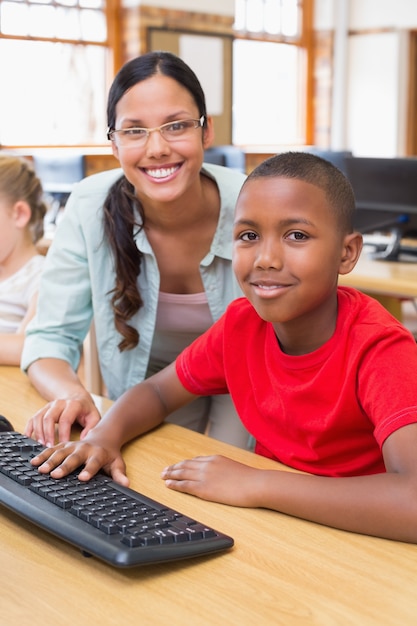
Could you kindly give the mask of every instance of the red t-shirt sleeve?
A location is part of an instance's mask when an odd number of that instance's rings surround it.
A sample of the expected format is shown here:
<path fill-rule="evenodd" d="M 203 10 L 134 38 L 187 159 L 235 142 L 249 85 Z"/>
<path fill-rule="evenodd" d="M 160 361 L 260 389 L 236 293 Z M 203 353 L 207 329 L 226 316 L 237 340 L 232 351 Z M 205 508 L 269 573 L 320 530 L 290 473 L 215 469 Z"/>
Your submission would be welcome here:
<path fill-rule="evenodd" d="M 390 333 L 375 339 L 374 343 L 368 346 L 367 352 L 363 354 L 358 383 L 358 398 L 366 414 L 370 416 L 375 426 L 374 435 L 376 440 L 381 448 L 387 437 L 397 429 L 409 424 L 417 422 L 416 387 L 417 357 L 417 347 L 410 339 L 401 328 L 393 326 Z"/>

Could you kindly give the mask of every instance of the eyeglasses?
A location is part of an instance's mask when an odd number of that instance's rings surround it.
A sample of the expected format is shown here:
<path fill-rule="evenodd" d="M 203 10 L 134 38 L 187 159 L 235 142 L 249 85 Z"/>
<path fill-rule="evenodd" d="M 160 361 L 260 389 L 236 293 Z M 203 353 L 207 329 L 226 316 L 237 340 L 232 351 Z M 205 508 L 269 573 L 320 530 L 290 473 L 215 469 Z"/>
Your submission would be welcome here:
<path fill-rule="evenodd" d="M 204 115 L 197 119 L 178 120 L 166 123 L 158 127 L 152 128 L 145 128 L 135 127 L 123 129 L 109 130 L 107 134 L 107 139 L 117 142 L 119 146 L 126 147 L 136 147 L 145 145 L 151 133 L 155 131 L 159 131 L 163 138 L 168 141 L 172 142 L 186 138 L 192 130 L 203 126 L 205 119 Z"/>

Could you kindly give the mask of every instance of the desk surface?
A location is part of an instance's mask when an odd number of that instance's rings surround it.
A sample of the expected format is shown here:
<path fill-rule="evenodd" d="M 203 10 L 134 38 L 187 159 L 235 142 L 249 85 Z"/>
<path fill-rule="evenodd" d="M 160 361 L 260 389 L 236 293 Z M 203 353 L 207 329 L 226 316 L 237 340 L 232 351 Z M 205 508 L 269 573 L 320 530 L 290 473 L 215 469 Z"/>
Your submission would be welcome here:
<path fill-rule="evenodd" d="M 372 260 L 364 250 L 353 272 L 339 277 L 339 284 L 341 285 L 354 287 L 370 294 L 385 295 L 400 298 L 417 298 L 417 262 L 402 262 L 378 260 Z"/>
<path fill-rule="evenodd" d="M 78 550 L 51 536 L 4 509 L 0 509 L 1 575 L 1 604 L 0 623 L 8 626 L 73 625 L 129 626 L 138 624 L 212 626 L 219 624 L 246 626 L 255 624 L 291 626 L 295 625 L 318 626 L 415 625 L 417 613 L 417 546 L 342 532 L 265 510 L 240 509 L 202 501 L 189 495 L 168 491 L 159 477 L 160 470 L 169 463 L 198 454 L 222 453 L 260 467 L 277 467 L 273 462 L 173 425 L 165 425 L 127 446 L 125 454 L 132 486 L 157 499 L 234 537 L 235 547 L 226 553 L 163 565 L 148 566 L 131 570 L 116 570 L 93 558 L 84 558 Z M 9 418 L 17 429 L 22 429 L 27 419 L 43 402 L 17 368 L 0 367 L 0 412 Z"/>

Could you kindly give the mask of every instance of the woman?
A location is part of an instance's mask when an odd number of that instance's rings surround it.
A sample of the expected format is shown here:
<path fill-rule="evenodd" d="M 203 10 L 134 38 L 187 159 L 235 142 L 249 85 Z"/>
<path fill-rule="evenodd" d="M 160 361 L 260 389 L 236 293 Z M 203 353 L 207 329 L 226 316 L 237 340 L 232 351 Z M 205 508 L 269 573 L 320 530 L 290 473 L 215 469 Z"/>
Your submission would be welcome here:
<path fill-rule="evenodd" d="M 233 209 L 244 176 L 238 172 L 213 165 L 203 165 L 204 150 L 211 144 L 214 136 L 212 120 L 207 116 L 204 93 L 195 74 L 181 59 L 167 52 L 151 52 L 129 62 L 119 71 L 110 90 L 107 115 L 112 149 L 122 168 L 90 177 L 77 185 L 69 201 L 49 253 L 41 285 L 38 313 L 27 334 L 22 363 L 32 382 L 49 403 L 29 420 L 26 432 L 46 445 L 52 445 L 57 422 L 59 440 L 67 441 L 72 423 L 77 422 L 83 427 L 81 438 L 99 421 L 99 414 L 90 395 L 76 375 L 82 343 L 94 316 L 102 376 L 111 398 L 117 398 L 127 389 L 174 360 L 181 350 L 219 318 L 229 302 L 241 294 L 232 272 L 231 261 Z M 240 446 L 246 446 L 248 438 L 228 396 L 201 399 L 175 414 L 169 420 Z"/>

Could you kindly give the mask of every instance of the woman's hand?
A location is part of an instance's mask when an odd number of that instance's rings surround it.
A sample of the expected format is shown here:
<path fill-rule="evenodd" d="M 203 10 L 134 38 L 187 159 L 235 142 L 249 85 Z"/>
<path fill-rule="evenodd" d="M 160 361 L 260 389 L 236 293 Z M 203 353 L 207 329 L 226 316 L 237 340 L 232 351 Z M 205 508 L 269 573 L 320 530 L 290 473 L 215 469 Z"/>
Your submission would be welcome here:
<path fill-rule="evenodd" d="M 87 434 L 100 420 L 100 414 L 95 405 L 92 397 L 84 387 L 77 374 L 66 360 L 55 358 L 40 358 L 32 363 L 28 369 L 28 376 L 32 384 L 46 401 L 50 402 L 32 416 L 25 429 L 24 434 L 35 439 L 45 446 L 53 446 L 55 442 L 56 426 L 58 424 L 57 435 L 60 442 L 69 442 L 71 428 L 74 423 L 78 423 L 83 429 L 80 436 L 82 440 Z"/>
<path fill-rule="evenodd" d="M 91 396 L 86 391 L 67 398 L 58 399 L 51 401 L 31 417 L 25 429 L 24 434 L 35 439 L 45 446 L 49 447 L 54 445 L 57 425 L 58 441 L 63 442 L 69 441 L 71 428 L 74 423 L 78 423 L 83 429 L 80 435 L 80 439 L 84 439 L 87 434 L 100 420 L 101 416 Z"/>
<path fill-rule="evenodd" d="M 214 456 L 198 457 L 180 462 L 164 469 L 161 475 L 167 487 L 171 489 L 183 492 L 208 500 L 231 505 L 245 507 L 256 507 L 260 506 L 258 498 L 260 485 L 261 471 L 219 455 Z"/>
<path fill-rule="evenodd" d="M 97 436 L 92 435 L 84 441 L 61 443 L 51 448 L 47 448 L 31 460 L 32 465 L 37 466 L 41 473 L 50 473 L 51 477 L 58 479 L 63 477 L 83 466 L 78 476 L 81 481 L 87 481 L 101 469 L 110 475 L 114 481 L 127 487 L 129 483 L 126 473 L 126 467 L 118 447 L 99 439 Z"/>

